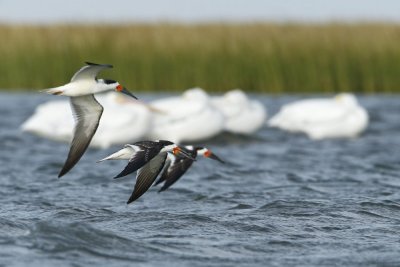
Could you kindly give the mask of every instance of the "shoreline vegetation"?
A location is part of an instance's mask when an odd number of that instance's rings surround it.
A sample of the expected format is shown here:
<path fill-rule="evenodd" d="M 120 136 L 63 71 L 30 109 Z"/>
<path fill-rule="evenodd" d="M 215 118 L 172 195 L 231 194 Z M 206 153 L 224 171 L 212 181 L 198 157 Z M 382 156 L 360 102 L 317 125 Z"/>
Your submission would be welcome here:
<path fill-rule="evenodd" d="M 115 69 L 102 72 L 100 78 L 112 78 L 119 81 L 132 91 L 139 92 L 179 92 L 189 88 L 199 86 L 210 92 L 222 92 L 239 87 L 247 92 L 264 93 L 333 93 L 348 91 L 359 93 L 400 93 L 400 25 L 387 23 L 340 24 L 281 24 L 265 23 L 243 24 L 213 24 L 185 25 L 165 24 L 87 25 L 54 25 L 50 26 L 8 25 L 0 25 L 0 60 L 0 87 L 18 91 L 22 88 L 31 88 L 35 90 L 57 86 L 68 82 L 74 73 L 87 61 L 113 64 Z"/>

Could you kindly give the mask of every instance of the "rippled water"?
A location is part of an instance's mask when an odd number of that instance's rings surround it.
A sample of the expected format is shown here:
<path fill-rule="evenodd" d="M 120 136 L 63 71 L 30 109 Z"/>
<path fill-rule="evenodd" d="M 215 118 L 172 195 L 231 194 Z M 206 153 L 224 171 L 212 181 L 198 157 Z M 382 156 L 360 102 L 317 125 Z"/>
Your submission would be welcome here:
<path fill-rule="evenodd" d="M 197 161 L 186 175 L 168 191 L 159 193 L 153 188 L 132 205 L 125 205 L 135 181 L 133 176 L 117 181 L 111 178 L 124 166 L 124 162 L 94 163 L 120 147 L 115 147 L 105 150 L 90 149 L 72 171 L 61 179 L 56 178 L 66 156 L 69 145 L 45 140 L 19 131 L 18 127 L 32 112 L 35 106 L 52 98 L 38 94 L 12 94 L 0 93 L 0 266 L 100 266 L 349 266 L 400 266 L 400 96 L 372 96 L 360 98 L 361 103 L 368 109 L 371 119 L 370 126 L 361 138 L 350 140 L 310 141 L 305 136 L 286 133 L 265 127 L 256 136 L 249 138 L 225 135 L 205 143 L 229 163 L 223 165 L 204 159 Z M 300 97 L 283 97 L 261 96 L 270 113 L 275 113 L 281 105 Z"/>

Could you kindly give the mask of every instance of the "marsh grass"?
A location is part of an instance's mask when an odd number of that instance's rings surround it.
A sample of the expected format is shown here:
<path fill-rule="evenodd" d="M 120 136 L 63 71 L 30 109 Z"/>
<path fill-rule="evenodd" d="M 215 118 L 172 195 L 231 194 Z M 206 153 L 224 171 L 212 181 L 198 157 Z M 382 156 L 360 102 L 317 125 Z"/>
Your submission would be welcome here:
<path fill-rule="evenodd" d="M 269 93 L 316 92 L 320 93 L 346 91 L 370 93 L 381 92 L 400 92 L 400 25 L 382 24 L 365 24 L 355 25 L 333 24 L 322 25 L 262 24 L 228 25 L 220 24 L 198 25 L 179 25 L 171 24 L 135 25 L 99 25 L 13 26 L 0 25 L 0 88 L 19 89 L 38 89 L 51 87 L 68 82 L 75 71 L 82 66 L 84 61 L 114 64 L 113 70 L 103 72 L 100 76 L 116 79 L 133 91 L 181 91 L 189 87 L 200 86 L 209 91 L 220 92 L 235 88 L 241 88 L 248 91 Z"/>

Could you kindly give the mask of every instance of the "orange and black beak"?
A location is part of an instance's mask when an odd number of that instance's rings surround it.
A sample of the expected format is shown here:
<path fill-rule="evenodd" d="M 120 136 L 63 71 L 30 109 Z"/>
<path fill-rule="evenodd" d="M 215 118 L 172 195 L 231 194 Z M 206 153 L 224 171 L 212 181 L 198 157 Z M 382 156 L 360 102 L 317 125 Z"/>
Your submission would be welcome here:
<path fill-rule="evenodd" d="M 204 154 L 204 156 L 211 159 L 216 160 L 222 163 L 226 163 L 225 162 L 209 150 L 207 150 Z"/>
<path fill-rule="evenodd" d="M 116 91 L 120 92 L 136 99 L 139 99 L 131 93 L 124 87 L 122 85 L 118 85 L 116 88 Z"/>

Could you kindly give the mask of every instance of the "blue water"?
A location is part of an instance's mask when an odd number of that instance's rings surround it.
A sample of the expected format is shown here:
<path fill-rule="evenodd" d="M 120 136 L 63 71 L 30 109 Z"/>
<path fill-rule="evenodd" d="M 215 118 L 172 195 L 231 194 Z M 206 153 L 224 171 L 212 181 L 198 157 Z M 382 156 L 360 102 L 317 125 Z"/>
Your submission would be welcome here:
<path fill-rule="evenodd" d="M 203 143 L 228 162 L 224 165 L 205 159 L 198 160 L 183 178 L 169 190 L 160 194 L 154 187 L 133 204 L 125 205 L 134 185 L 134 175 L 118 181 L 112 179 L 124 166 L 124 162 L 94 163 L 99 159 L 119 149 L 119 145 L 106 150 L 89 149 L 73 170 L 60 180 L 57 175 L 64 162 L 68 149 L 68 144 L 49 141 L 20 131 L 18 126 L 31 115 L 36 105 L 53 98 L 38 94 L 0 94 L 0 266 L 256 266 L 400 266 L 400 96 L 360 96 L 360 101 L 368 110 L 371 120 L 368 130 L 359 138 L 351 140 L 312 141 L 300 134 L 291 134 L 266 127 L 252 137 L 224 135 Z M 258 96 L 268 108 L 270 114 L 274 114 L 281 105 L 303 96 Z M 145 99 L 155 97 L 150 95 L 140 96 Z"/>

